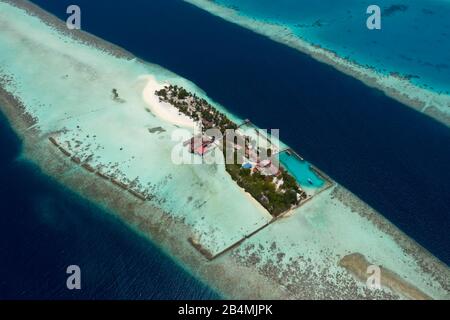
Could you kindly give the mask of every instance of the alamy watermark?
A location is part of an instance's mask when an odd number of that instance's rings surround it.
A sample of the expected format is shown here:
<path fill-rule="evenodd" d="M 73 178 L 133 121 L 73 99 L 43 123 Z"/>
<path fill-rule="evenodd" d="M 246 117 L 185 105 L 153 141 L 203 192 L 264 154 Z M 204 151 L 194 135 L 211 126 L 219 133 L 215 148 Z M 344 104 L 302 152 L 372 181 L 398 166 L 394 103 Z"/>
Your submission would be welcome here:
<path fill-rule="evenodd" d="M 66 285 L 69 290 L 81 290 L 81 270 L 79 266 L 77 265 L 71 265 L 67 267 L 66 272 L 66 273 L 70 275 L 67 279 L 66 281 Z"/>
<path fill-rule="evenodd" d="M 366 13 L 371 15 L 367 18 L 366 25 L 369 30 L 380 30 L 381 28 L 381 8 L 377 5 L 370 5 L 367 9 Z"/>
<path fill-rule="evenodd" d="M 81 28 L 81 10 L 79 6 L 77 5 L 71 5 L 67 7 L 66 13 L 70 15 L 67 19 L 66 21 L 66 25 L 69 30 L 80 30 Z"/>
<path fill-rule="evenodd" d="M 278 157 L 280 151 L 279 134 L 279 129 L 264 130 L 253 127 L 245 129 L 226 129 L 224 133 L 217 128 L 211 128 L 204 130 L 198 129 L 194 130 L 194 135 L 190 130 L 177 129 L 172 132 L 171 139 L 177 143 L 173 148 L 171 154 L 171 162 L 177 165 L 188 164 L 194 165 L 197 164 L 247 164 L 257 166 L 264 164 L 278 169 L 279 164 Z"/>
<path fill-rule="evenodd" d="M 381 269 L 379 266 L 375 265 L 369 265 L 366 272 L 369 275 L 366 281 L 366 283 L 367 287 L 371 290 L 380 290 L 381 288 Z"/>
<path fill-rule="evenodd" d="M 81 8 L 77 5 L 71 5 L 67 7 L 66 13 L 70 15 L 66 21 L 66 25 L 69 30 L 81 30 Z M 369 30 L 381 30 L 381 8 L 377 5 L 369 5 L 366 11 L 366 13 L 370 15 L 366 21 L 366 25 Z"/>

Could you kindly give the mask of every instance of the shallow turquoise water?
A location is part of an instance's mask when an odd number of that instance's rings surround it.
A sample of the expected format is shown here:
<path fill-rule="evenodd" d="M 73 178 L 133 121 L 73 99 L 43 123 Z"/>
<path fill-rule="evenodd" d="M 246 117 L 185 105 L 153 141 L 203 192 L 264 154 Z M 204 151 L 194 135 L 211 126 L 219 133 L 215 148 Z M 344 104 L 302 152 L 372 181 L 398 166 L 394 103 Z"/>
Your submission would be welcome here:
<path fill-rule="evenodd" d="M 325 182 L 317 175 L 310 169 L 310 165 L 308 162 L 298 159 L 295 155 L 290 155 L 286 152 L 282 152 L 279 156 L 281 164 L 295 177 L 297 181 L 302 187 L 315 188 L 319 188 L 323 186 Z"/>
<path fill-rule="evenodd" d="M 382 30 L 367 30 L 366 23 L 366 8 L 374 2 L 366 0 L 325 0 L 317 1 L 295 0 L 215 0 L 218 4 L 236 9 L 243 15 L 261 21 L 285 25 L 296 34 L 309 42 L 317 44 L 363 65 L 368 65 L 384 73 L 398 72 L 404 75 L 416 76 L 411 80 L 415 83 L 439 92 L 450 93 L 450 1 L 438 0 L 416 0 L 412 1 L 402 0 L 382 0 L 376 1 L 382 11 Z"/>
<path fill-rule="evenodd" d="M 149 8 L 134 10 L 129 6 L 112 8 L 107 14 L 116 12 L 119 22 L 125 11 L 129 12 L 126 29 L 121 25 L 104 27 L 104 19 L 85 19 L 92 31 L 100 30 L 99 34 L 119 43 L 151 61 L 162 64 L 190 79 L 195 79 L 211 96 L 223 101 L 225 105 L 235 107 L 234 111 L 246 111 L 242 115 L 264 125 L 261 109 L 265 107 L 269 110 L 275 106 L 285 113 L 292 111 L 289 121 L 272 113 L 271 123 L 283 123 L 279 127 L 286 132 L 286 141 L 327 173 L 331 173 L 366 200 L 370 201 L 378 209 L 426 246 L 446 259 L 449 245 L 444 241 L 448 223 L 445 215 L 448 202 L 445 197 L 447 168 L 446 153 L 439 155 L 448 136 L 439 139 L 440 128 L 416 115 L 403 110 L 390 101 L 374 98 L 375 102 L 364 109 L 353 112 L 345 106 L 357 106 L 359 102 L 369 100 L 367 93 L 355 83 L 350 85 L 355 103 L 343 99 L 342 107 L 335 114 L 331 102 L 337 101 L 332 89 L 345 92 L 338 84 L 347 83 L 346 78 L 340 77 L 331 86 L 327 81 L 331 75 L 312 63 L 299 64 L 275 44 L 255 36 L 230 27 L 224 23 L 193 10 L 189 11 L 177 3 L 164 0 L 145 2 Z M 311 82 L 305 69 L 309 66 L 317 73 L 325 73 L 320 82 L 326 89 L 313 99 L 305 99 L 300 93 L 316 92 L 306 85 L 302 90 L 290 88 L 289 83 L 302 83 L 295 75 L 305 75 L 305 83 Z M 96 1 L 85 1 L 83 13 L 100 16 L 106 2 Z M 298 101 L 314 102 L 309 110 L 302 102 L 302 108 L 287 108 L 294 100 L 291 93 L 299 95 Z M 260 59 L 265 55 L 276 59 L 277 71 L 284 71 L 283 76 L 266 65 L 269 59 Z M 263 80 L 277 76 L 281 81 L 280 86 L 264 86 Z M 155 47 L 142 40 L 139 30 L 144 30 L 144 35 L 163 45 Z M 228 51 L 222 48 L 223 42 L 216 34 L 227 35 L 231 43 L 226 42 Z M 416 197 L 414 191 L 418 181 L 424 186 L 420 197 Z M 246 49 L 254 41 L 262 44 L 256 48 L 260 51 Z M 249 88 L 237 96 L 233 86 Z M 47 6 L 60 6 L 64 9 L 63 1 L 51 2 Z M 285 96 L 279 97 L 280 87 L 290 93 Z M 136 19 L 137 12 L 146 13 L 145 19 Z M 168 30 L 162 33 L 158 27 L 164 22 Z M 384 116 L 389 107 L 393 107 L 388 120 Z M 247 53 L 260 52 L 260 56 L 246 57 Z M 413 128 L 420 128 L 420 135 L 416 138 Z M 340 148 L 333 148 L 338 134 Z M 253 113 L 251 105 L 258 105 L 258 111 Z M 340 117 L 344 113 L 347 121 L 343 123 Z M 173 24 L 162 20 L 172 17 Z M 191 15 L 192 19 L 187 22 L 182 19 Z M 217 67 L 222 67 L 226 72 L 217 72 Z M 382 150 L 386 157 L 376 157 Z M 383 192 L 375 192 L 379 186 L 384 188 Z M 161 264 L 162 271 L 171 269 Z M 269 88 L 262 95 L 260 88 Z M 310 130 L 295 130 L 302 126 Z M 17 270 L 15 264 L 7 270 Z M 159 7 L 170 8 L 158 12 Z M 154 275 L 146 269 L 145 275 Z M 47 292 L 53 292 L 49 283 Z M 55 11 L 64 15 L 65 10 Z M 135 22 L 136 26 L 133 32 L 131 27 Z M 257 70 L 265 70 L 262 76 Z M 166 284 L 158 278 L 160 285 Z M 170 285 L 167 290 L 175 290 Z M 175 38 L 179 41 L 166 41 Z M 333 131 L 332 140 L 328 138 Z M 270 97 L 276 97 L 275 103 Z M 12 283 L 17 277 L 11 277 Z M 202 34 L 206 30 L 211 33 Z"/>

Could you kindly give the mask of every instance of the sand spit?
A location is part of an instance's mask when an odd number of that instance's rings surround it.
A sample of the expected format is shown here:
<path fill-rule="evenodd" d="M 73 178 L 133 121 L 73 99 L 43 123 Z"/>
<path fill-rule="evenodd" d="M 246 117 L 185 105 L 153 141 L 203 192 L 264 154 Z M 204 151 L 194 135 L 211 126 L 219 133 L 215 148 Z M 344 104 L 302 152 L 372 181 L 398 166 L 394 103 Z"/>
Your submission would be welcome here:
<path fill-rule="evenodd" d="M 52 68 L 47 67 L 48 79 L 54 78 L 52 93 L 58 93 L 55 87 L 60 85 L 73 95 L 76 114 L 71 121 L 65 120 L 72 109 L 53 109 L 52 105 L 64 98 L 60 96 L 46 104 L 41 102 L 41 94 L 46 87 L 21 74 L 28 70 L 5 74 L 2 69 L 10 66 L 0 64 L 0 106 L 23 141 L 24 157 L 34 162 L 47 174 L 65 186 L 121 218 L 140 234 L 153 241 L 189 271 L 229 298 L 260 299 L 399 299 L 404 297 L 388 287 L 374 292 L 338 265 L 339 261 L 348 254 L 359 252 L 371 262 L 391 270 L 421 291 L 435 299 L 449 298 L 450 276 L 448 267 L 442 263 L 349 192 L 339 186 L 322 193 L 289 216 L 279 220 L 213 261 L 209 261 L 189 243 L 188 239 L 198 234 L 197 222 L 213 218 L 216 227 L 226 226 L 221 230 L 207 229 L 202 235 L 218 234 L 235 227 L 238 220 L 244 220 L 249 216 L 243 209 L 238 219 L 219 219 L 228 214 L 227 205 L 208 191 L 215 188 L 222 193 L 233 183 L 224 176 L 219 176 L 221 180 L 217 188 L 215 179 L 197 179 L 196 176 L 217 174 L 218 167 L 175 168 L 154 155 L 152 147 L 166 153 L 170 140 L 168 131 L 157 135 L 148 132 L 148 128 L 161 127 L 168 130 L 170 126 L 144 112 L 140 88 L 136 88 L 134 81 L 143 71 L 138 62 L 130 63 L 127 56 L 126 70 L 120 69 L 124 64 L 109 59 L 106 53 L 97 60 L 98 51 L 84 50 L 84 58 L 111 63 L 109 68 L 92 69 L 90 64 L 72 53 L 71 62 L 75 61 L 77 68 L 70 72 L 69 80 L 61 79 L 60 69 L 51 75 Z M 168 196 L 174 192 L 186 192 L 186 187 L 179 191 L 176 186 L 187 179 L 193 179 L 192 188 L 208 195 L 207 201 L 197 201 L 195 193 L 178 193 L 185 196 L 175 199 Z M 5 42 L 23 38 L 19 45 L 32 44 L 34 49 L 31 53 L 46 51 L 26 35 L 15 32 L 13 40 L 0 33 L 0 46 Z M 82 93 L 99 94 L 88 103 L 100 102 L 107 105 L 102 112 L 95 111 L 97 106 L 85 106 L 70 89 L 74 86 L 84 102 L 89 96 Z M 152 178 L 168 168 L 171 172 L 146 189 L 136 178 Z M 152 201 L 144 201 L 127 190 L 128 186 L 149 190 Z M 51 24 L 60 22 L 34 6 L 29 6 L 35 15 Z M 110 99 L 111 88 L 117 88 L 127 103 L 119 104 Z M 237 191 L 232 195 L 240 199 L 239 206 L 246 206 L 246 210 L 257 210 Z M 102 77 L 101 70 L 119 68 L 120 77 Z M 116 122 L 121 123 L 119 128 L 133 139 L 122 140 L 122 135 L 110 135 L 117 132 Z M 66 66 L 65 60 L 55 54 L 49 58 Z M 21 91 L 20 85 L 32 87 L 32 93 Z M 100 128 L 111 126 L 105 138 Z M 101 79 L 106 84 L 93 90 Z M 185 210 L 190 206 L 196 209 L 192 213 Z M 27 17 L 20 14 L 19 18 L 29 22 Z M 128 170 L 129 175 L 121 174 L 120 170 Z M 66 116 L 61 121 L 58 112 Z M 46 35 L 47 29 L 43 28 L 42 37 Z M 79 81 L 85 77 L 95 80 Z M 63 81 L 72 81 L 68 87 Z M 142 169 L 135 169 L 142 162 Z M 13 55 L 12 64 L 18 58 Z M 159 192 L 157 199 L 152 199 Z"/>
<path fill-rule="evenodd" d="M 141 78 L 147 82 L 143 91 L 143 99 L 147 104 L 150 108 L 151 112 L 161 119 L 165 121 L 174 125 L 194 130 L 196 124 L 194 120 L 183 114 L 175 107 L 167 103 L 160 101 L 159 97 L 155 95 L 155 92 L 164 88 L 165 84 L 159 84 L 154 77 L 150 76 Z"/>
<path fill-rule="evenodd" d="M 339 56 L 334 52 L 322 47 L 318 45 L 313 45 L 302 39 L 284 26 L 267 22 L 262 22 L 243 15 L 231 8 L 224 7 L 208 0 L 183 0 L 225 20 L 239 25 L 306 54 L 321 62 L 332 66 L 338 70 L 359 80 L 369 86 L 380 90 L 390 97 L 402 103 L 435 119 L 450 127 L 450 96 L 445 94 L 440 94 L 413 84 L 410 80 L 395 73 L 384 75 L 369 67 L 358 64 L 358 63 Z"/>
<path fill-rule="evenodd" d="M 381 285 L 389 288 L 395 292 L 399 293 L 410 299 L 419 300 L 429 300 L 432 298 L 427 295 L 416 288 L 393 272 L 380 266 L 380 279 Z M 361 281 L 366 282 L 370 276 L 367 272 L 369 266 L 373 265 L 360 253 L 354 253 L 344 257 L 340 260 L 339 265 L 347 270 L 355 276 Z"/>

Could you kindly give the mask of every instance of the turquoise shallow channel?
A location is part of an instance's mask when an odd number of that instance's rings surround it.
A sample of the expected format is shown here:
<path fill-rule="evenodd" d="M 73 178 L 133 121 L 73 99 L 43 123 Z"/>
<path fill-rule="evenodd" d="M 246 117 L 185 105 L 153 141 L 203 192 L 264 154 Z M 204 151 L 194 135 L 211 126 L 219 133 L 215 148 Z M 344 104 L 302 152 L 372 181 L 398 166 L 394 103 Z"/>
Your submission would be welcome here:
<path fill-rule="evenodd" d="M 311 168 L 311 165 L 307 161 L 299 159 L 298 157 L 293 154 L 289 154 L 286 150 L 285 152 L 280 153 L 279 157 L 281 165 L 290 173 L 294 176 L 297 181 L 302 187 L 315 188 L 320 188 L 324 185 L 325 181 L 318 176 Z"/>
<path fill-rule="evenodd" d="M 380 0 L 375 3 L 368 0 L 347 0 L 341 1 L 329 0 L 315 1 L 295 0 L 215 0 L 218 5 L 236 10 L 240 15 L 262 22 L 284 26 L 293 32 L 296 36 L 335 52 L 340 56 L 374 68 L 384 74 L 395 72 L 413 76 L 411 81 L 417 85 L 424 86 L 437 92 L 449 93 L 450 74 L 449 70 L 450 30 L 449 20 L 450 8 L 450 1 L 446 0 Z M 380 32 L 373 32 L 365 27 L 367 17 L 366 10 L 371 4 L 377 4 L 382 10 L 382 28 Z"/>

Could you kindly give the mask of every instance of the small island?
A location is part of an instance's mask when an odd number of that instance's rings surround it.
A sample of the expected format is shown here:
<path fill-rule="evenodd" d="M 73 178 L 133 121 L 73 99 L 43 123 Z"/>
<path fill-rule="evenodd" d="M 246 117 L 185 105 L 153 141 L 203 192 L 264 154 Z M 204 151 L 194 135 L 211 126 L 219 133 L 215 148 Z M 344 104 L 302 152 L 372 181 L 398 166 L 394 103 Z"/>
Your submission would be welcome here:
<path fill-rule="evenodd" d="M 192 135 L 184 135 L 181 151 L 192 152 L 186 159 L 207 160 L 213 156 L 223 157 L 217 137 L 213 143 L 197 129 L 201 125 L 169 103 L 160 102 L 154 92 L 164 88 L 164 83 L 179 84 L 194 93 L 189 81 L 149 61 L 143 61 L 124 50 L 84 32 L 67 32 L 66 24 L 25 0 L 0 1 L 0 22 L 7 27 L 0 30 L 0 49 L 5 53 L 0 60 L 0 108 L 6 117 L 3 124 L 12 126 L 20 140 L 14 141 L 14 152 L 25 167 L 34 166 L 42 178 L 54 180 L 56 195 L 89 201 L 89 222 L 124 225 L 134 234 L 112 232 L 102 250 L 123 240 L 138 241 L 136 253 L 155 249 L 169 256 L 186 271 L 220 293 L 226 299 L 372 299 L 449 298 L 449 268 L 349 190 L 329 179 L 333 186 L 327 189 L 326 173 L 315 170 L 293 150 L 286 150 L 275 143 L 261 146 L 272 150 L 265 155 L 252 147 L 246 149 L 258 155 L 259 164 L 244 154 L 249 162 L 226 169 L 225 165 L 180 165 L 170 160 L 180 145 L 171 134 L 185 127 L 201 138 L 190 142 Z M 236 178 L 245 182 L 247 172 L 256 187 L 261 180 L 280 179 L 282 171 L 276 176 L 270 176 L 272 155 L 277 155 L 282 165 L 308 195 L 298 208 L 274 217 L 252 196 L 236 185 L 227 170 L 237 169 Z M 76 211 L 59 217 L 57 210 L 45 222 L 44 227 L 57 233 L 75 225 L 69 215 L 79 219 Z M 210 101 L 218 118 L 220 111 L 237 124 L 237 131 L 258 140 L 251 122 L 244 125 Z M 381 290 L 370 290 L 367 286 L 368 266 L 379 266 Z M 37 295 L 36 291 L 26 289 L 7 292 L 10 296 Z M 445 105 L 447 100 L 428 95 L 414 87 L 418 95 Z M 7 222 L 22 227 L 20 215 L 9 215 Z M 402 81 L 388 76 L 388 86 L 402 86 Z M 14 182 L 26 185 L 35 181 L 27 177 Z M 17 169 L 10 172 L 4 177 L 16 180 Z M 15 278 L 7 279 L 6 286 L 14 289 Z M 6 152 L 6 164 L 18 162 Z M 13 188 L 10 192 L 20 191 L 19 197 L 27 188 Z M 12 274 L 16 274 L 15 263 L 10 263 Z M 4 251 L 8 255 L 17 248 Z"/>
<path fill-rule="evenodd" d="M 225 156 L 232 154 L 235 160 L 225 165 L 226 170 L 235 182 L 255 199 L 274 217 L 278 217 L 300 205 L 308 196 L 289 172 L 280 165 L 272 149 L 262 150 L 260 146 L 256 147 L 255 141 L 252 137 L 237 133 L 239 126 L 205 100 L 177 85 L 167 85 L 154 93 L 162 101 L 175 107 L 182 113 L 197 122 L 201 122 L 202 134 L 193 137 L 185 145 L 189 146 L 191 152 L 203 156 L 218 146 Z M 227 136 L 219 142 L 207 134 L 207 129 L 218 129 L 223 134 L 229 130 L 236 132 L 232 140 Z M 238 140 L 246 143 L 238 143 Z M 241 149 L 244 144 L 244 150 Z"/>

